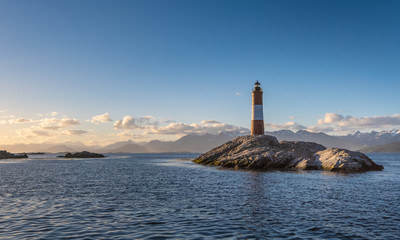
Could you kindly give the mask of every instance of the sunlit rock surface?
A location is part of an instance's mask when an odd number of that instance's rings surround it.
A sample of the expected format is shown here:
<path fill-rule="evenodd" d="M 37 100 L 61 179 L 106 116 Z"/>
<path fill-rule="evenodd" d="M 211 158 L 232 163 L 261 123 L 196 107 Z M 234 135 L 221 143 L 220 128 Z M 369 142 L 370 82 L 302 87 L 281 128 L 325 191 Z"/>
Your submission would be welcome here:
<path fill-rule="evenodd" d="M 364 154 L 343 149 L 327 149 L 323 146 L 319 144 L 310 142 L 286 141 L 278 142 L 275 137 L 266 135 L 249 135 L 237 138 L 207 152 L 192 161 L 196 163 L 229 168 L 248 169 L 262 170 L 277 169 L 293 169 L 316 170 L 324 170 L 344 172 L 357 172 L 373 170 L 383 170 L 382 166 L 376 164 Z"/>
<path fill-rule="evenodd" d="M 331 148 L 315 153 L 314 158 L 306 164 L 308 168 L 320 169 L 325 170 L 333 171 L 350 172 L 356 172 L 374 170 L 382 170 L 384 166 L 378 165 L 369 158 L 364 154 L 360 152 L 350 151 L 350 150 L 334 148 Z"/>

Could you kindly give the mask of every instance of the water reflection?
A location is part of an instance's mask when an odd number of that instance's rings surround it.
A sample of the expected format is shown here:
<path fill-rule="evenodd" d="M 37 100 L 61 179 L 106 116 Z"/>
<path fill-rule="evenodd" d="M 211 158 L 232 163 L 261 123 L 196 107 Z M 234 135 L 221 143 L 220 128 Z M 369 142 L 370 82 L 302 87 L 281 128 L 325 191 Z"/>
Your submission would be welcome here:
<path fill-rule="evenodd" d="M 268 213 L 268 209 L 265 207 L 269 204 L 266 204 L 269 200 L 266 193 L 269 189 L 268 188 L 270 183 L 264 183 L 264 179 L 265 173 L 259 172 L 254 172 L 246 172 L 245 179 L 243 183 L 243 189 L 245 190 L 243 211 L 243 215 L 246 216 L 245 223 L 246 228 L 252 232 L 257 233 L 259 230 L 264 228 L 263 226 L 266 221 L 270 220 L 270 217 Z"/>

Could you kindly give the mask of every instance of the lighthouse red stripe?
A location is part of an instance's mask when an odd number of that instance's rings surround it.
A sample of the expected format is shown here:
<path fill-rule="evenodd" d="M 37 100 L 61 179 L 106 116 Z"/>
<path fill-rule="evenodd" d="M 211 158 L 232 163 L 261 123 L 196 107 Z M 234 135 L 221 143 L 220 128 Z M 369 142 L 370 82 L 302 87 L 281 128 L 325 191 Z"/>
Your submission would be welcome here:
<path fill-rule="evenodd" d="M 251 135 L 260 135 L 264 134 L 264 121 L 262 120 L 252 120 L 251 125 L 252 125 L 251 128 Z"/>

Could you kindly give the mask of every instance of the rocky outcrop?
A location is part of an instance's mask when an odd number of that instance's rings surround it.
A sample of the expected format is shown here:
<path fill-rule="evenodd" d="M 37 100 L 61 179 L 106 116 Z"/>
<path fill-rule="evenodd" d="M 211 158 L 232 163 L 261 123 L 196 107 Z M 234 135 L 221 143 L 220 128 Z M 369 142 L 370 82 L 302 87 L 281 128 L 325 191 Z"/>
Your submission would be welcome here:
<path fill-rule="evenodd" d="M 335 148 L 332 148 L 321 151 L 314 154 L 313 158 L 307 160 L 303 160 L 297 163 L 294 167 L 301 169 L 313 169 L 333 171 L 344 172 L 351 172 L 376 171 L 383 170 L 383 166 L 379 165 L 374 162 L 364 154 L 360 152 L 357 152 L 344 149 Z"/>
<path fill-rule="evenodd" d="M 72 158 L 104 158 L 105 156 L 103 154 L 93 153 L 85 151 L 81 151 L 83 152 L 69 153 L 67 153 L 63 156 L 59 156 L 57 157 Z"/>
<path fill-rule="evenodd" d="M 4 159 L 19 158 L 28 158 L 28 155 L 25 153 L 17 154 L 13 154 L 8 152 L 4 150 L 1 150 L 0 153 L 0 159 Z"/>
<path fill-rule="evenodd" d="M 332 148 L 328 149 L 319 144 L 310 142 L 288 141 L 283 141 L 279 142 L 275 137 L 266 135 L 249 135 L 247 136 L 239 137 L 220 146 L 204 154 L 193 160 L 196 163 L 231 168 L 264 170 L 275 169 L 285 169 L 324 170 L 344 172 L 358 172 L 372 170 L 382 170 L 383 167 L 375 163 L 364 154 L 343 149 Z"/>

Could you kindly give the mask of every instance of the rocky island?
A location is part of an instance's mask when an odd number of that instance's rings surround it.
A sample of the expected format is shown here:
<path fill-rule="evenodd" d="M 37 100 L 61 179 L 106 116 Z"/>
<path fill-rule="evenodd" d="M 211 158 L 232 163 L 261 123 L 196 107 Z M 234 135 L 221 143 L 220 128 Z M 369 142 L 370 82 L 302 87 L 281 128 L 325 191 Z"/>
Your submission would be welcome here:
<path fill-rule="evenodd" d="M 72 158 L 102 158 L 106 157 L 102 154 L 96 153 L 92 153 L 87 151 L 83 151 L 81 152 L 71 153 L 67 153 L 63 156 L 59 156 L 57 157 Z"/>
<path fill-rule="evenodd" d="M 0 150 L 0 159 L 4 159 L 19 158 L 28 158 L 28 155 L 26 153 L 14 154 L 8 152 L 4 150 Z"/>
<path fill-rule="evenodd" d="M 249 135 L 237 138 L 211 150 L 194 159 L 193 162 L 206 165 L 217 166 L 228 168 L 242 169 L 261 170 L 283 169 L 322 170 L 341 172 L 353 172 L 376 171 L 382 170 L 383 166 L 377 164 L 364 154 L 360 152 L 356 152 L 344 149 L 334 148 L 327 149 L 323 146 L 319 144 L 311 142 L 289 141 L 283 141 L 279 142 L 275 137 L 266 135 Z"/>

